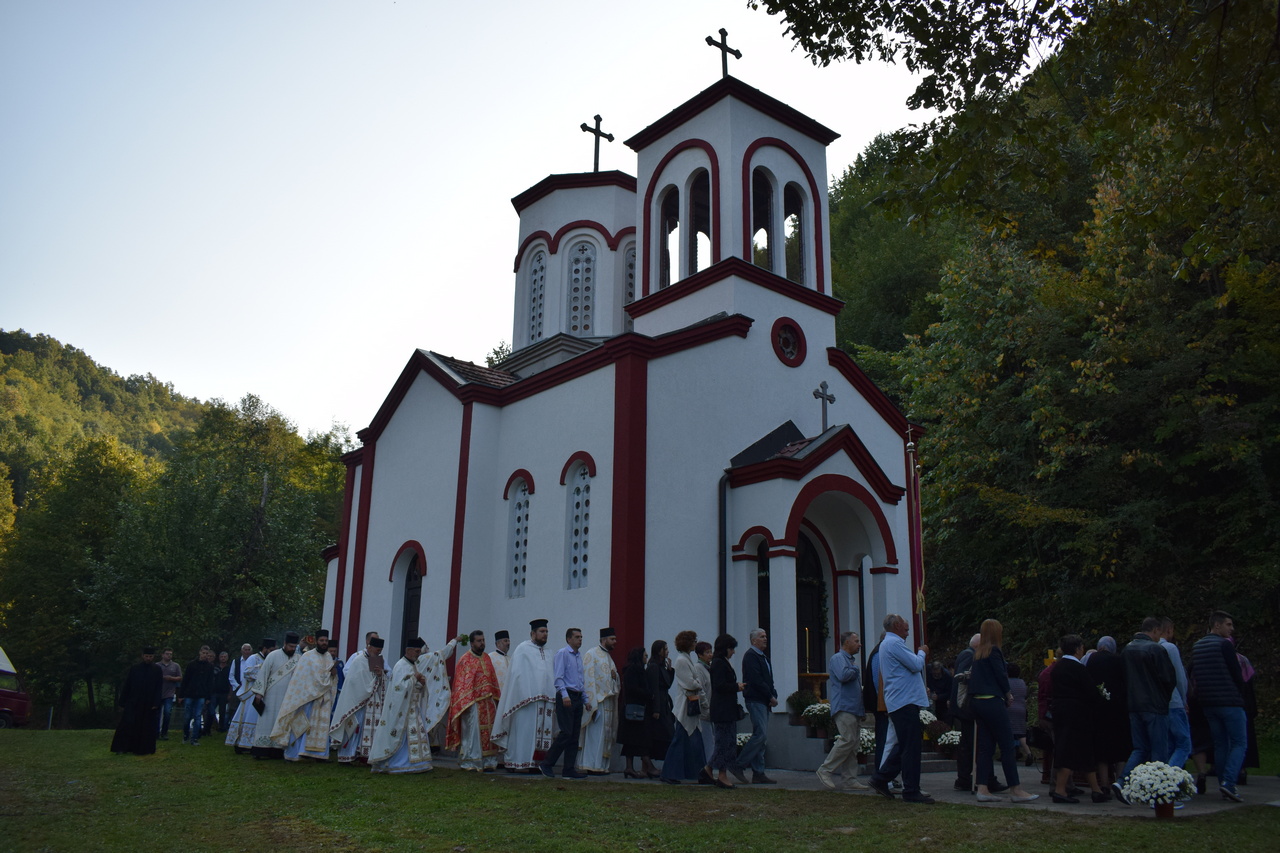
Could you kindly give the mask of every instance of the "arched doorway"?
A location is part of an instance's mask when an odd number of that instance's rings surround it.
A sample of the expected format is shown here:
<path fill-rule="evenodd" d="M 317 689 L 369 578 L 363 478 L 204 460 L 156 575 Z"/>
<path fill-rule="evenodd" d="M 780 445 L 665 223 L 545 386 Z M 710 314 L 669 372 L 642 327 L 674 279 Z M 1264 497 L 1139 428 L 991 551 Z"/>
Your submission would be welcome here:
<path fill-rule="evenodd" d="M 420 632 L 419 620 L 421 611 L 422 577 L 418 555 L 413 553 L 405 574 L 402 598 L 403 605 L 399 648 L 392 651 L 397 652 L 403 649 L 408 641 L 418 636 Z M 393 654 L 393 658 L 398 658 L 399 654 Z"/>

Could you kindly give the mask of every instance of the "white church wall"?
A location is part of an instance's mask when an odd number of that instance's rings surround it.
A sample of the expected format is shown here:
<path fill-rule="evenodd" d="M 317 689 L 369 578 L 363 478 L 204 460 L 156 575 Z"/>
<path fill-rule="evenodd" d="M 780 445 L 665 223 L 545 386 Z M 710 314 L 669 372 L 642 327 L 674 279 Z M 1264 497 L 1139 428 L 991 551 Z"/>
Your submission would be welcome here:
<path fill-rule="evenodd" d="M 448 603 L 455 498 L 461 437 L 462 404 L 430 377 L 420 372 L 376 442 L 368 531 L 360 633 L 375 629 L 385 636 L 398 636 L 403 614 L 394 611 L 394 583 L 388 580 L 396 554 L 407 540 L 421 543 L 426 561 L 419 620 L 422 636 L 434 648 L 445 638 Z"/>
<path fill-rule="evenodd" d="M 571 621 L 588 633 L 590 626 L 605 626 L 609 617 L 609 570 L 613 445 L 613 366 L 608 366 L 504 407 L 493 419 L 492 436 L 483 450 L 473 442 L 472 459 L 485 452 L 493 458 L 485 477 L 473 476 L 469 486 L 469 504 L 460 616 L 463 624 L 475 623 L 489 630 L 508 629 L 516 641 L 523 638 L 529 619 L 550 618 L 553 641 Z M 566 488 L 558 483 L 565 464 L 577 451 L 586 451 L 596 463 L 596 475 L 591 482 L 590 571 L 586 588 L 566 590 L 565 570 Z M 530 505 L 528 584 L 523 599 L 506 596 L 508 503 L 502 495 L 510 475 L 521 468 L 528 471 L 535 483 Z"/>

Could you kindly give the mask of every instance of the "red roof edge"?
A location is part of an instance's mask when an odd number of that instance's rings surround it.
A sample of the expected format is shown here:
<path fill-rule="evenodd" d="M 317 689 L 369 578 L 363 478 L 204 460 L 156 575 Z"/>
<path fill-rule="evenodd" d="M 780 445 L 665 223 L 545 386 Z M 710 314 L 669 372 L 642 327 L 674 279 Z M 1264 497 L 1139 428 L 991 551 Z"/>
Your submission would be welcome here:
<path fill-rule="evenodd" d="M 549 176 L 511 199 L 515 210 L 520 213 L 535 202 L 557 190 L 587 188 L 605 186 L 618 186 L 635 194 L 637 187 L 637 178 L 617 170 L 602 172 L 555 174 Z"/>
<path fill-rule="evenodd" d="M 897 407 L 861 369 L 846 352 L 837 347 L 829 347 L 828 352 L 829 365 L 836 369 L 848 382 L 860 392 L 877 413 L 900 433 L 905 435 L 909 425 L 923 435 L 923 429 L 917 425 L 911 424 Z"/>
<path fill-rule="evenodd" d="M 801 459 L 790 457 L 776 457 L 730 471 L 730 485 L 734 488 L 774 479 L 798 480 L 810 473 L 821 463 L 841 451 L 846 453 L 880 500 L 893 504 L 898 504 L 906 491 L 904 487 L 894 485 L 850 426 L 846 425 L 809 455 Z"/>
<path fill-rule="evenodd" d="M 735 256 L 731 256 L 697 273 L 625 306 L 625 310 L 633 319 L 665 306 L 688 295 L 732 276 L 736 276 L 834 316 L 838 314 L 844 305 L 843 301 L 795 283 Z"/>

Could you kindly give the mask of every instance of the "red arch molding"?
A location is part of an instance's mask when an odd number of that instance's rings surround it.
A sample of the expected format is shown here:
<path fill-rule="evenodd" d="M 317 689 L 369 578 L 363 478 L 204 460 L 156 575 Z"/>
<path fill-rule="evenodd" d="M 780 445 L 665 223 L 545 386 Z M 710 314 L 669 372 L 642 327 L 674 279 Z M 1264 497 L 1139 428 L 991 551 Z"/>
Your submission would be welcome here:
<path fill-rule="evenodd" d="M 534 494 L 535 490 L 535 485 L 532 475 L 525 469 L 516 469 L 510 476 L 504 488 L 503 496 L 504 500 L 508 499 L 509 491 L 511 487 L 517 480 L 522 479 L 525 481 L 528 487 L 529 494 Z"/>
<path fill-rule="evenodd" d="M 560 485 L 565 485 L 568 472 L 577 462 L 583 462 L 586 466 L 589 476 L 595 477 L 597 469 L 595 461 L 589 453 L 582 450 L 573 453 L 566 462 L 562 469 L 559 481 Z"/>
<path fill-rule="evenodd" d="M 657 185 L 667 164 L 677 155 L 683 151 L 693 148 L 702 149 L 708 156 L 710 164 L 711 238 L 712 264 L 720 262 L 720 180 L 718 158 L 711 144 L 701 139 L 691 139 L 680 143 L 669 151 L 659 162 L 653 171 L 644 196 L 642 211 L 646 225 L 646 238 L 642 247 L 642 297 L 650 294 L 650 282 L 651 240 L 648 235 L 652 224 L 652 214 L 651 205 Z"/>
<path fill-rule="evenodd" d="M 776 539 L 767 527 L 757 525 L 748 529 L 744 532 L 736 545 L 732 546 L 732 551 L 739 552 L 745 551 L 747 541 L 755 535 L 761 535 L 764 539 L 772 548 L 776 543 Z"/>
<path fill-rule="evenodd" d="M 623 238 L 636 232 L 635 226 L 625 226 L 612 236 L 605 225 L 593 220 L 576 220 L 563 226 L 553 236 L 544 230 L 535 231 L 522 241 L 515 258 L 513 272 L 519 272 L 523 256 L 529 246 L 538 240 L 546 240 L 550 254 L 556 254 L 563 238 L 570 230 L 586 228 L 596 231 L 603 237 L 609 250 L 616 250 Z"/>
<path fill-rule="evenodd" d="M 794 502 L 788 519 L 784 544 L 795 545 L 805 513 L 817 497 L 830 491 L 849 495 L 864 505 L 872 515 L 884 543 L 887 564 L 894 564 L 898 562 L 895 545 L 889 525 L 874 495 L 859 483 L 843 475 L 825 474 L 814 479 L 804 486 Z"/>
<path fill-rule="evenodd" d="M 427 568 L 427 563 L 424 550 L 420 543 L 416 540 L 407 540 L 398 550 L 395 556 L 391 562 L 388 578 L 388 582 L 394 582 L 394 570 L 401 556 L 407 551 L 412 551 L 419 557 L 421 569 L 421 575 L 425 580 Z"/>
<path fill-rule="evenodd" d="M 742 258 L 751 258 L 750 248 L 751 228 L 750 170 L 752 157 L 756 151 L 763 147 L 769 146 L 779 148 L 788 154 L 801 168 L 809 185 L 813 207 L 815 262 L 815 280 L 816 290 L 820 293 L 825 293 L 825 269 L 823 245 L 823 236 L 818 185 L 808 165 L 795 149 L 785 141 L 775 138 L 765 137 L 756 140 L 748 147 L 744 155 L 742 167 L 743 210 L 743 241 Z"/>

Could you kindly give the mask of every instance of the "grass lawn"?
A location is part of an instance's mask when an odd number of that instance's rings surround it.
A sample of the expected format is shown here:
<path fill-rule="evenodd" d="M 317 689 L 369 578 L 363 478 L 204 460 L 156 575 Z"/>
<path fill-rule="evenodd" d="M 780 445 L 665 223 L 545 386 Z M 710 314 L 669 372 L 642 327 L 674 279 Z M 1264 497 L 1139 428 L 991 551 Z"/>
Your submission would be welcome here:
<path fill-rule="evenodd" d="M 366 770 L 338 766 L 255 761 L 210 738 L 194 749 L 176 740 L 162 743 L 156 756 L 116 756 L 109 752 L 109 730 L 55 732 L 0 730 L 0 849 L 19 851 L 153 850 L 346 851 L 414 850 L 469 851 L 842 851 L 925 849 L 936 851 L 1189 850 L 1273 851 L 1280 836 L 1280 808 L 1255 804 L 1212 815 L 1158 822 L 1152 819 L 1083 817 L 948 805 L 913 806 L 869 796 L 764 789 L 724 791 L 702 786 L 628 785 L 596 781 L 577 783 L 440 769 L 418 776 L 375 777 Z"/>

